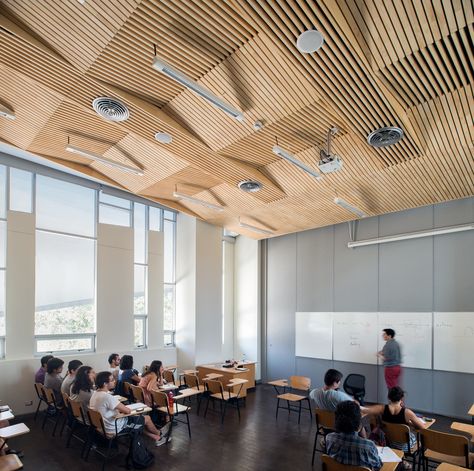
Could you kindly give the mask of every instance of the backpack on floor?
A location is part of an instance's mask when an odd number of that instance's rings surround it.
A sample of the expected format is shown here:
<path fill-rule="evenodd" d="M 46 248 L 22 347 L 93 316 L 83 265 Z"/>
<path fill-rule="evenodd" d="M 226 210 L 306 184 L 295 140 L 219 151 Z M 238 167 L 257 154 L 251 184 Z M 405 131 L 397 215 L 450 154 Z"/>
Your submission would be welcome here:
<path fill-rule="evenodd" d="M 127 458 L 127 468 L 140 469 L 145 469 L 152 465 L 154 461 L 154 456 L 147 448 L 143 440 L 143 437 L 141 433 L 141 429 L 137 430 L 133 430 L 131 433 L 131 444 L 129 456 Z"/>

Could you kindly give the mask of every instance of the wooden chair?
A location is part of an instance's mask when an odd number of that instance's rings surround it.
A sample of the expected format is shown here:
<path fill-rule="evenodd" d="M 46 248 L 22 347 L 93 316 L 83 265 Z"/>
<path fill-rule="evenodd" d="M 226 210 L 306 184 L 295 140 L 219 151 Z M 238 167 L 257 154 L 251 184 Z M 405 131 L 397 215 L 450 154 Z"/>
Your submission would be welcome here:
<path fill-rule="evenodd" d="M 131 388 L 131 383 L 126 382 L 122 382 L 122 390 L 124 397 L 126 397 L 131 401 L 133 401 L 133 398 Z"/>
<path fill-rule="evenodd" d="M 370 468 L 364 467 L 347 465 L 339 463 L 328 455 L 323 454 L 321 458 L 323 471 L 365 471 L 370 470 Z"/>
<path fill-rule="evenodd" d="M 417 458 L 419 454 L 419 450 L 417 442 L 412 448 L 410 445 L 410 429 L 409 425 L 389 423 L 382 420 L 382 427 L 386 437 L 387 445 L 393 448 L 402 449 L 405 457 L 412 458 L 413 463 L 413 467 L 415 467 Z"/>
<path fill-rule="evenodd" d="M 298 412 L 298 425 L 300 422 L 302 409 L 306 409 L 309 411 L 311 420 L 312 420 L 311 404 L 308 395 L 304 396 L 290 392 L 277 395 L 277 400 L 276 419 L 280 408 L 287 409 L 289 415 L 291 411 Z M 291 376 L 290 379 L 289 386 L 293 392 L 293 390 L 305 391 L 308 394 L 311 384 L 310 378 L 301 376 Z M 280 406 L 280 400 L 286 401 L 288 407 Z M 302 403 L 307 401 L 308 407 L 302 408 Z M 298 407 L 293 407 L 292 403 L 298 404 Z"/>
<path fill-rule="evenodd" d="M 53 430 L 52 435 L 54 438 L 56 431 L 57 427 L 60 421 L 64 407 L 57 404 L 56 397 L 53 390 L 49 388 L 42 386 L 43 394 L 45 398 L 49 410 L 45 414 L 42 425 L 42 430 L 44 430 L 45 425 L 48 420 L 55 424 Z"/>
<path fill-rule="evenodd" d="M 22 463 L 16 454 L 10 454 L 8 455 L 0 456 L 0 470 L 3 471 L 15 471 L 23 468 L 23 464 Z"/>
<path fill-rule="evenodd" d="M 98 411 L 88 408 L 87 413 L 90 426 L 87 441 L 84 450 L 84 458 L 87 462 L 95 437 L 99 437 L 107 443 L 107 448 L 105 454 L 97 447 L 94 449 L 96 453 L 101 455 L 103 458 L 102 471 L 105 469 L 105 466 L 110 457 L 113 442 L 119 442 L 120 438 L 125 437 L 129 437 L 129 429 L 126 427 L 121 431 L 114 434 L 107 433 L 105 427 L 102 416 Z"/>
<path fill-rule="evenodd" d="M 206 389 L 204 385 L 200 384 L 198 376 L 194 374 L 184 374 L 183 377 L 184 381 L 184 385 L 191 389 L 193 389 L 202 393 L 203 393 L 207 390 Z M 201 394 L 197 394 L 199 395 L 196 395 L 197 405 L 197 415 L 199 415 L 200 408 L 201 404 Z"/>
<path fill-rule="evenodd" d="M 133 402 L 138 402 L 145 403 L 144 391 L 143 391 L 142 387 L 133 385 L 133 384 L 128 383 L 126 384 L 130 384 L 131 398 L 132 396 Z"/>
<path fill-rule="evenodd" d="M 68 438 L 66 444 L 67 449 L 70 445 L 71 439 L 74 438 L 84 444 L 81 451 L 81 458 L 84 454 L 87 442 L 87 437 L 89 430 L 89 424 L 82 406 L 81 402 L 69 399 L 68 404 L 69 411 L 72 418 Z M 84 437 L 75 433 L 76 429 L 81 429 L 85 431 Z"/>
<path fill-rule="evenodd" d="M 316 451 L 319 451 L 325 453 L 327 448 L 324 445 L 324 449 L 320 450 L 317 449 L 317 442 L 319 436 L 324 437 L 329 433 L 335 430 L 335 414 L 333 411 L 329 411 L 321 409 L 315 409 L 316 429 L 316 433 L 314 441 L 312 457 L 312 465 L 314 465 L 314 462 Z"/>
<path fill-rule="evenodd" d="M 173 410 L 170 409 L 168 400 L 168 396 L 164 392 L 158 391 L 151 391 L 152 398 L 153 404 L 153 408 L 160 414 L 164 415 L 167 422 L 170 421 L 170 432 L 169 430 L 167 441 L 171 435 L 174 419 L 178 422 L 185 423 L 187 424 L 188 432 L 189 437 L 191 438 L 191 431 L 188 411 L 190 410 L 190 407 L 174 402 Z M 186 418 L 186 421 L 178 419 L 180 414 L 185 414 Z"/>
<path fill-rule="evenodd" d="M 229 390 L 225 390 L 221 382 L 216 380 L 207 380 L 205 384 L 208 392 L 207 401 L 204 417 L 206 417 L 210 401 L 219 401 L 220 406 L 221 418 L 221 423 L 223 423 L 228 403 L 236 407 L 238 415 L 240 422 L 240 415 L 239 398 L 242 388 L 241 384 L 239 391 L 235 393 Z"/>
<path fill-rule="evenodd" d="M 420 430 L 421 452 L 418 469 L 423 465 L 423 469 L 427 471 L 429 466 L 429 462 L 433 462 L 437 464 L 443 462 L 456 465 L 462 467 L 469 468 L 474 460 L 474 454 L 469 452 L 469 442 L 467 438 L 461 435 L 452 434 L 440 432 L 429 429 Z"/>
<path fill-rule="evenodd" d="M 38 404 L 34 417 L 35 422 L 42 403 L 46 404 L 47 406 L 47 401 L 44 395 L 43 388 L 43 384 L 39 383 L 34 383 L 34 385 L 35 391 L 39 401 Z"/>
<path fill-rule="evenodd" d="M 173 370 L 169 370 L 171 369 L 167 370 L 164 370 L 163 373 L 163 379 L 168 383 L 174 383 L 175 381 Z"/>

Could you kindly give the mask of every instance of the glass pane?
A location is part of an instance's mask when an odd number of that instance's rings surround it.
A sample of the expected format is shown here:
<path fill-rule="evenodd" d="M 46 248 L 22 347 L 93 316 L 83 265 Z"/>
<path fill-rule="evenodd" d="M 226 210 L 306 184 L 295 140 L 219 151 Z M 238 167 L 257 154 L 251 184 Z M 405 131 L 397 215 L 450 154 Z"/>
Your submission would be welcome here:
<path fill-rule="evenodd" d="M 93 350 L 93 338 L 81 338 L 79 339 L 53 339 L 37 340 L 37 353 L 43 353 L 56 351 L 79 350 Z"/>
<path fill-rule="evenodd" d="M 146 206 L 142 204 L 136 203 L 134 205 L 134 249 L 135 263 L 146 263 L 147 259 L 146 254 L 147 250 L 146 245 Z"/>
<path fill-rule="evenodd" d="M 46 229 L 93 237 L 95 236 L 95 190 L 90 189 L 66 182 L 38 175 L 36 181 L 36 214 L 37 228 Z"/>
<path fill-rule="evenodd" d="M 5 221 L 0 221 L 0 268 L 5 268 L 6 264 L 6 245 L 7 229 L 7 225 Z"/>
<path fill-rule="evenodd" d="M 106 194 L 105 193 L 101 191 L 99 194 L 99 201 L 123 208 L 126 209 L 131 209 L 131 201 Z"/>
<path fill-rule="evenodd" d="M 163 308 L 164 315 L 164 319 L 163 330 L 174 330 L 175 310 L 175 285 L 168 285 L 164 284 L 164 310 Z"/>
<path fill-rule="evenodd" d="M 173 337 L 174 336 L 170 333 L 165 333 L 164 336 L 164 346 L 174 346 Z"/>
<path fill-rule="evenodd" d="M 135 265 L 134 270 L 134 315 L 143 314 L 147 314 L 146 292 L 147 280 L 147 267 L 142 265 Z"/>
<path fill-rule="evenodd" d="M 171 221 L 175 221 L 176 217 L 176 213 L 171 211 L 165 210 L 164 211 L 164 219 L 171 220 Z"/>
<path fill-rule="evenodd" d="M 10 171 L 10 198 L 9 202 L 10 206 L 10 210 L 31 213 L 32 211 L 32 191 L 33 177 L 32 173 L 22 170 L 11 168 Z"/>
<path fill-rule="evenodd" d="M 134 321 L 134 346 L 137 347 L 142 347 L 146 345 L 145 340 L 145 319 L 141 318 L 135 318 Z"/>
<path fill-rule="evenodd" d="M 168 283 L 174 283 L 174 255 L 175 233 L 174 229 L 176 223 L 165 220 L 164 223 L 164 281 Z"/>
<path fill-rule="evenodd" d="M 0 166 L 0 218 L 6 218 L 6 167 L 1 165 Z"/>
<path fill-rule="evenodd" d="M 4 270 L 0 270 L 0 336 L 5 336 L 5 272 Z"/>
<path fill-rule="evenodd" d="M 162 210 L 158 208 L 149 206 L 149 230 L 154 231 L 161 231 L 161 218 Z"/>
<path fill-rule="evenodd" d="M 36 298 L 35 335 L 56 334 L 95 333 L 95 241 L 71 236 L 67 236 L 37 231 L 36 236 Z"/>
<path fill-rule="evenodd" d="M 120 226 L 130 227 L 130 211 L 101 204 L 99 210 L 99 223 L 110 224 Z"/>

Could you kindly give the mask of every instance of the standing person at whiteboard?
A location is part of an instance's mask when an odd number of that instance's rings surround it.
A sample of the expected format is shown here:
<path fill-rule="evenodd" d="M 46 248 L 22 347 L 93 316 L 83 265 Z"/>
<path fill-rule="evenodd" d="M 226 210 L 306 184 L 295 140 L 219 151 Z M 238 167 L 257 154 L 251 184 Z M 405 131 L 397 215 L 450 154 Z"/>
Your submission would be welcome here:
<path fill-rule="evenodd" d="M 384 367 L 384 375 L 387 387 L 389 390 L 394 387 L 399 386 L 399 381 L 401 374 L 401 351 L 399 343 L 394 339 L 395 335 L 395 330 L 388 328 L 383 330 L 382 337 L 386 342 L 382 350 L 378 352 L 378 356 L 382 359 Z"/>

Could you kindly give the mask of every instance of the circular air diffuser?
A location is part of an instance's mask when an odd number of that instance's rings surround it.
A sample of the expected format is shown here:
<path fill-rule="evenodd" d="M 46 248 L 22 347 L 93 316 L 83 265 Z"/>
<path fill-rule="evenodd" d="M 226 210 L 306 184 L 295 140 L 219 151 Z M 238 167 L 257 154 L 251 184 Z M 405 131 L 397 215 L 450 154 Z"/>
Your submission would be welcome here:
<path fill-rule="evenodd" d="M 370 145 L 374 147 L 384 147 L 392 145 L 398 142 L 402 139 L 403 135 L 403 129 L 396 127 L 385 127 L 376 130 L 369 134 L 367 140 Z"/>
<path fill-rule="evenodd" d="M 172 136 L 169 134 L 165 132 L 159 132 L 155 133 L 155 139 L 159 142 L 164 144 L 168 144 L 172 142 Z"/>
<path fill-rule="evenodd" d="M 260 191 L 261 190 L 263 186 L 260 182 L 256 181 L 249 180 L 245 180 L 238 183 L 238 187 L 243 191 L 251 193 Z"/>
<path fill-rule="evenodd" d="M 299 51 L 303 53 L 312 53 L 316 51 L 323 45 L 324 41 L 324 37 L 319 31 L 312 29 L 313 30 L 308 30 L 302 33 L 298 36 L 296 45 Z"/>
<path fill-rule="evenodd" d="M 109 121 L 119 122 L 124 121 L 128 119 L 130 115 L 129 111 L 125 104 L 114 98 L 106 97 L 98 97 L 92 101 L 92 106 L 96 113 L 105 119 Z"/>

